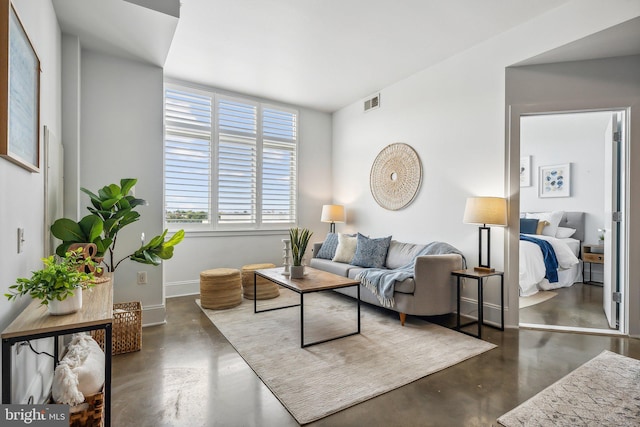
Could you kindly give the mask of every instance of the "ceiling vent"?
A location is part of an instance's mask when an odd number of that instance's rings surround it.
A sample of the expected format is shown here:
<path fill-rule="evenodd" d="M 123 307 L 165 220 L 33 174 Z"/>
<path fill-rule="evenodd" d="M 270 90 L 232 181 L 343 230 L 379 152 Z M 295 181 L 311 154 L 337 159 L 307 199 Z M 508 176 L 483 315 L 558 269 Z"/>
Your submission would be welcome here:
<path fill-rule="evenodd" d="M 380 107 L 380 95 L 381 94 L 377 93 L 364 101 L 364 111 L 366 112 Z"/>

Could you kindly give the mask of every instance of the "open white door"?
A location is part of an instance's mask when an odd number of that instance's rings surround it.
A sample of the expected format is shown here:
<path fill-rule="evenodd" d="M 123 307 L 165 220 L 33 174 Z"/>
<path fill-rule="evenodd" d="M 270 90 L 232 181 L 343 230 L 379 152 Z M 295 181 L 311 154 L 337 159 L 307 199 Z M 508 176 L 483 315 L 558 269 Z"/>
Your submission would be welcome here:
<path fill-rule="evenodd" d="M 610 328 L 618 330 L 618 320 L 619 312 L 618 307 L 620 291 L 618 274 L 619 264 L 618 260 L 619 252 L 619 228 L 621 216 L 620 209 L 620 146 L 622 126 L 621 113 L 614 113 L 605 133 L 604 172 L 604 232 L 604 251 L 603 306 Z"/>

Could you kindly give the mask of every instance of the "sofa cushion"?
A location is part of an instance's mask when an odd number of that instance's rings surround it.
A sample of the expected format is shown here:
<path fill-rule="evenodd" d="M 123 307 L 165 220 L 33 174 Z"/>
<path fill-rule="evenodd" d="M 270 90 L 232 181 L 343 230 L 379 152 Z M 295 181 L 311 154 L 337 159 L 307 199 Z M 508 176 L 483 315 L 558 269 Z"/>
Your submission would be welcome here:
<path fill-rule="evenodd" d="M 338 245 L 338 234 L 329 232 L 327 235 L 321 247 L 316 255 L 317 258 L 332 260 L 335 255 L 336 250 Z"/>
<path fill-rule="evenodd" d="M 350 263 L 355 253 L 357 244 L 357 238 L 343 233 L 338 233 L 338 244 L 335 255 L 332 260 L 336 262 Z"/>
<path fill-rule="evenodd" d="M 384 267 L 391 238 L 391 236 L 372 239 L 358 233 L 356 238 L 357 242 L 356 250 L 351 263 L 352 264 L 357 266 L 373 268 L 382 268 Z"/>
<path fill-rule="evenodd" d="M 344 263 L 336 262 L 330 260 L 318 258 L 312 258 L 309 263 L 310 267 L 329 272 L 340 276 L 347 277 L 349 270 L 353 268 L 353 266 L 349 264 Z"/>
<path fill-rule="evenodd" d="M 411 262 L 420 251 L 425 248 L 426 245 L 399 242 L 395 240 L 391 240 L 386 260 L 386 267 L 390 269 L 395 269 L 406 265 Z"/>

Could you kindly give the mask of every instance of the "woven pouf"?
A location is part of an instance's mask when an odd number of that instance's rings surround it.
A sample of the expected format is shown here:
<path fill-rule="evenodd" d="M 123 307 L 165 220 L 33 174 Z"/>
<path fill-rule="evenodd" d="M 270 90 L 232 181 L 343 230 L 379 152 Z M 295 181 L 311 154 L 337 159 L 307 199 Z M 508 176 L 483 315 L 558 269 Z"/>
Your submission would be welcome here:
<path fill-rule="evenodd" d="M 253 264 L 242 266 L 242 276 L 243 294 L 246 299 L 254 299 L 254 271 L 261 269 L 275 268 L 275 264 L 265 263 L 261 264 Z M 278 285 L 262 277 L 258 276 L 256 282 L 256 291 L 258 300 L 271 299 L 279 296 L 279 289 Z"/>
<path fill-rule="evenodd" d="M 237 306 L 242 303 L 242 296 L 241 275 L 239 270 L 227 268 L 218 268 L 200 272 L 200 288 L 201 306 L 210 309 L 225 309 Z"/>

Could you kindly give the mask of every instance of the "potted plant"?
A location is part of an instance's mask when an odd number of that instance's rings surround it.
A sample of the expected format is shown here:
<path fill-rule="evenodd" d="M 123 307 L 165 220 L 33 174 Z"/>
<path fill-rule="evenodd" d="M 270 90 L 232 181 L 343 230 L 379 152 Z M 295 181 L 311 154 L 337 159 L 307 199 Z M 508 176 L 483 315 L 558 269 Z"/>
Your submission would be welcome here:
<path fill-rule="evenodd" d="M 96 259 L 103 257 L 107 272 L 114 272 L 122 262 L 128 259 L 147 264 L 159 265 L 162 259 L 170 259 L 173 255 L 173 247 L 182 241 L 184 237 L 184 230 L 179 230 L 169 240 L 165 241 L 167 230 L 160 235 L 152 238 L 147 245 L 142 244 L 138 250 L 119 259 L 115 255 L 117 240 L 120 231 L 128 225 L 139 220 L 140 214 L 134 209 L 138 206 L 146 204 L 145 200 L 136 198 L 129 194 L 133 186 L 137 183 L 137 179 L 127 178 L 120 181 L 120 185 L 112 184 L 101 188 L 96 194 L 84 188 L 80 189 L 90 197 L 92 206 L 87 208 L 91 213 L 77 222 L 67 218 L 62 218 L 55 221 L 51 227 L 52 234 L 63 242 L 55 249 L 58 255 L 65 253 L 71 245 L 90 242 L 96 244 L 97 250 Z"/>
<path fill-rule="evenodd" d="M 46 305 L 50 314 L 55 315 L 60 315 L 72 313 L 80 309 L 82 305 L 82 286 L 93 287 L 91 281 L 94 277 L 92 272 L 86 273 L 85 266 L 95 267 L 95 263 L 90 258 L 85 258 L 81 247 L 76 250 L 67 252 L 63 257 L 52 256 L 43 259 L 44 268 L 33 272 L 31 278 L 18 278 L 16 284 L 9 286 L 9 293 L 4 295 L 11 301 L 20 296 L 28 294 L 35 299 L 39 299 L 42 305 Z"/>
<path fill-rule="evenodd" d="M 296 227 L 289 230 L 291 244 L 292 264 L 290 271 L 290 278 L 302 278 L 304 274 L 304 265 L 302 264 L 304 255 L 310 238 L 313 233 L 309 230 L 305 228 L 300 228 Z"/>

